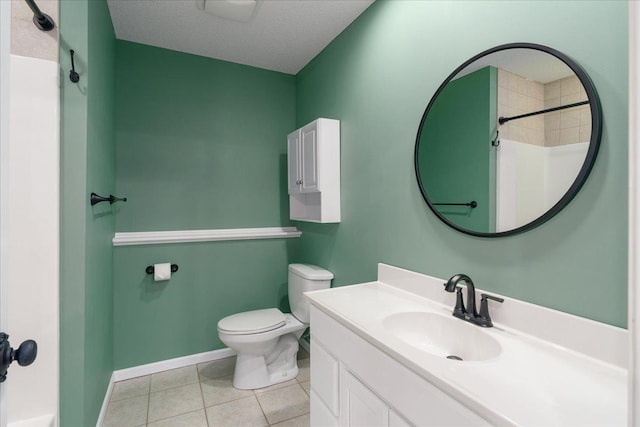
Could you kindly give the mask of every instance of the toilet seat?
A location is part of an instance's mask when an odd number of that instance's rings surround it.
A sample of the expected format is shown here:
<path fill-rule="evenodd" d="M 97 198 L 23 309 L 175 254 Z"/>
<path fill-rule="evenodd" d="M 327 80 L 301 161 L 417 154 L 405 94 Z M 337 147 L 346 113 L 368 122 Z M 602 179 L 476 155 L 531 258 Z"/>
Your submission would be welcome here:
<path fill-rule="evenodd" d="M 283 326 L 286 322 L 286 317 L 281 311 L 275 308 L 249 311 L 236 314 L 221 319 L 218 324 L 218 330 L 227 334 L 234 335 L 242 335 L 257 334 L 274 330 Z"/>

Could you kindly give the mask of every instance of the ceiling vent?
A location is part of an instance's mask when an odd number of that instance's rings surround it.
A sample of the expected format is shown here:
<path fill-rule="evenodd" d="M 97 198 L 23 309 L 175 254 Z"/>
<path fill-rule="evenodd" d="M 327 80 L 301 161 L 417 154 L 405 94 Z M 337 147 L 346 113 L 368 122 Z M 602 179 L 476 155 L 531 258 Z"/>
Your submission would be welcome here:
<path fill-rule="evenodd" d="M 227 19 L 240 22 L 249 22 L 253 17 L 257 8 L 257 4 L 259 0 L 196 0 L 196 4 L 198 8 L 210 14 Z"/>

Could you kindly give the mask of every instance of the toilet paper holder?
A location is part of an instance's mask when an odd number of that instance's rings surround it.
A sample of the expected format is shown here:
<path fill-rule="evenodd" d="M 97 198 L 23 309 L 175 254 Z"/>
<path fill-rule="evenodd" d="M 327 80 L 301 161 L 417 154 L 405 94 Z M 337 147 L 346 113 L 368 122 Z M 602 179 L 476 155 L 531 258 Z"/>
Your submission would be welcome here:
<path fill-rule="evenodd" d="M 154 266 L 147 266 L 145 270 L 146 273 L 149 274 L 154 274 Z M 179 268 L 177 264 L 171 264 L 171 272 L 173 273 L 177 272 Z"/>

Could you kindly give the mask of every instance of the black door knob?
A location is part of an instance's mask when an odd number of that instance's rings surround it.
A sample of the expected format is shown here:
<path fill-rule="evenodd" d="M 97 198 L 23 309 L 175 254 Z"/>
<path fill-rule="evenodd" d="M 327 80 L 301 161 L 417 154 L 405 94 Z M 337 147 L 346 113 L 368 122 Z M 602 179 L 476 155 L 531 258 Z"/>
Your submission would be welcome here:
<path fill-rule="evenodd" d="M 10 346 L 9 335 L 0 332 L 0 382 L 4 382 L 6 379 L 7 371 L 10 365 L 14 360 L 17 361 L 20 366 L 27 366 L 33 363 L 37 355 L 37 343 L 33 340 L 26 340 L 15 350 Z"/>
<path fill-rule="evenodd" d="M 37 343 L 33 340 L 26 340 L 20 345 L 13 356 L 13 359 L 17 361 L 20 366 L 28 366 L 32 364 L 35 360 L 37 355 Z"/>

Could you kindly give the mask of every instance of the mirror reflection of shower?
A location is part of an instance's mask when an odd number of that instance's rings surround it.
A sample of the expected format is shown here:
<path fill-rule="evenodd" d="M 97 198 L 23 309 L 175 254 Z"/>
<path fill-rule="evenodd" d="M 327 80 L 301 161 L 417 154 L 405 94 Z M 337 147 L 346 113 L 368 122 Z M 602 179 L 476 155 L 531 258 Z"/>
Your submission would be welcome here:
<path fill-rule="evenodd" d="M 586 73 L 573 61 L 558 51 L 539 45 L 523 43 L 496 47 L 469 60 L 445 80 L 428 105 L 419 128 L 416 140 L 415 164 L 419 187 L 430 208 L 442 221 L 464 233 L 486 237 L 502 236 L 521 232 L 539 225 L 556 214 L 573 198 L 584 182 L 593 164 L 599 145 L 601 118 L 597 94 Z"/>
<path fill-rule="evenodd" d="M 568 67 L 564 76 L 553 73 L 538 73 L 535 80 L 498 67 L 497 80 L 497 117 L 509 117 L 576 104 L 577 106 L 544 113 L 509 121 L 499 126 L 500 140 L 496 155 L 496 232 L 514 229 L 520 224 L 531 222 L 553 207 L 562 197 L 573 183 L 577 172 L 584 162 L 588 149 L 591 136 L 591 115 L 586 92 L 576 75 Z"/>

